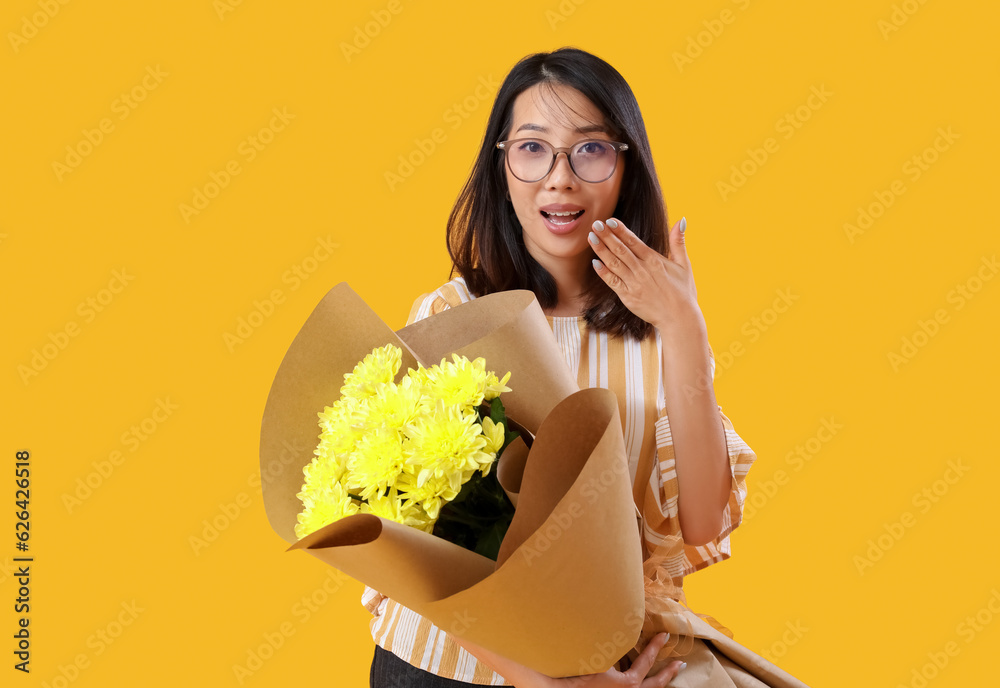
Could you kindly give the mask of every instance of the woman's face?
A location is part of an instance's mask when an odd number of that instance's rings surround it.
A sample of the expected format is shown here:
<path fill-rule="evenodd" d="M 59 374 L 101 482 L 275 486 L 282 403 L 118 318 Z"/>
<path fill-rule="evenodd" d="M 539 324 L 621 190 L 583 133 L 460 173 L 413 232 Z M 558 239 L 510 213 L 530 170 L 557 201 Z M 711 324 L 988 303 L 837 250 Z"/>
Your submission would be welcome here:
<path fill-rule="evenodd" d="M 614 174 L 604 182 L 592 183 L 582 181 L 572 170 L 566 155 L 557 155 L 555 164 L 547 176 L 536 182 L 528 183 L 517 179 L 505 163 L 505 171 L 512 204 L 523 231 L 523 236 L 528 252 L 553 275 L 562 274 L 567 266 L 590 270 L 589 264 L 594 255 L 587 238 L 593 222 L 610 218 L 617 204 L 624 171 L 624 158 L 619 152 Z M 535 138 L 543 140 L 555 147 L 571 147 L 583 140 L 596 139 L 612 141 L 600 110 L 578 90 L 560 84 L 538 84 L 521 93 L 513 103 L 513 123 L 507 139 Z M 574 217 L 551 217 L 549 212 L 581 211 Z"/>

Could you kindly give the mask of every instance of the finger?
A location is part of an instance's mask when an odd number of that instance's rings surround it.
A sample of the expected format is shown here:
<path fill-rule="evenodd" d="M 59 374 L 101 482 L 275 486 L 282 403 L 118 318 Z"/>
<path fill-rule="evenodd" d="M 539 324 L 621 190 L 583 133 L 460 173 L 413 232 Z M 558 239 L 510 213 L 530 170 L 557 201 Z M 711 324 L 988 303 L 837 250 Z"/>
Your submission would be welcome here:
<path fill-rule="evenodd" d="M 685 267 L 691 267 L 686 250 L 685 238 L 686 218 L 682 217 L 669 231 L 668 236 L 669 258 L 676 263 Z"/>
<path fill-rule="evenodd" d="M 592 261 L 594 268 L 598 274 L 608 285 L 608 286 L 620 296 L 626 291 L 626 285 L 623 279 L 616 274 L 605 264 L 599 259 L 594 258 Z"/>
<path fill-rule="evenodd" d="M 639 268 L 639 262 L 634 253 L 615 233 L 611 226 L 596 220 L 592 227 L 594 231 L 590 232 L 589 240 L 594 250 L 606 265 L 621 276 L 627 278 L 628 273 L 635 273 Z"/>
<path fill-rule="evenodd" d="M 682 670 L 687 666 L 686 662 L 678 660 L 671 663 L 662 670 L 653 676 L 643 679 L 640 684 L 640 688 L 665 688 L 677 675 Z"/>
<path fill-rule="evenodd" d="M 669 638 L 669 633 L 657 633 L 647 644 L 626 673 L 632 676 L 639 681 L 643 681 L 656 659 L 660 651 L 666 643 Z"/>
<path fill-rule="evenodd" d="M 659 254 L 651 248 L 644 242 L 619 219 L 612 217 L 605 224 L 607 228 L 611 230 L 612 234 L 640 261 L 648 260 L 651 257 Z"/>

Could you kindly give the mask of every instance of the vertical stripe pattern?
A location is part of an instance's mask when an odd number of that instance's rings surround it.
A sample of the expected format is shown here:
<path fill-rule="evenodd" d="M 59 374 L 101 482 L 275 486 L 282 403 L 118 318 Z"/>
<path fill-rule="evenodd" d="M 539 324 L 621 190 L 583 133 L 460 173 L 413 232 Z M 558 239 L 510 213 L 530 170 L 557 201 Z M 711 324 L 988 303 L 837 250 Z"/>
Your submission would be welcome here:
<path fill-rule="evenodd" d="M 677 504 L 678 490 L 671 433 L 667 415 L 661 371 L 662 343 L 659 334 L 642 341 L 589 331 L 583 318 L 546 316 L 569 369 L 581 387 L 599 387 L 612 390 L 618 398 L 626 451 L 633 480 L 644 461 L 653 463 L 647 484 L 636 488 L 640 530 L 647 552 L 662 544 L 669 546 L 666 566 L 676 585 L 681 586 L 684 576 L 731 557 L 729 535 L 740 522 L 746 495 L 745 477 L 756 456 L 735 431 L 720 407 L 732 475 L 732 487 L 720 534 L 710 542 L 698 547 L 682 543 Z M 480 685 L 513 685 L 454 642 L 451 636 L 424 617 L 366 586 L 361 602 L 373 615 L 369 628 L 375 642 L 415 666 L 447 678 Z M 433 292 L 416 298 L 409 315 L 407 325 L 474 298 L 462 278 L 456 278 Z M 713 354 L 711 369 L 714 379 L 715 363 Z"/>

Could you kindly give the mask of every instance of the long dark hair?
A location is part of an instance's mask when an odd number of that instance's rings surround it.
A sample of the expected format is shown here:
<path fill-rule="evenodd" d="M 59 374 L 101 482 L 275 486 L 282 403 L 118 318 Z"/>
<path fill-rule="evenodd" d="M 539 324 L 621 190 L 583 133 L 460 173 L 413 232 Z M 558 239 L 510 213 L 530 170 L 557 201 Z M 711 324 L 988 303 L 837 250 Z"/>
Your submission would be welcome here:
<path fill-rule="evenodd" d="M 614 139 L 628 144 L 627 159 L 615 215 L 648 246 L 665 255 L 667 214 L 640 108 L 628 84 L 618 71 L 599 57 L 575 48 L 565 47 L 552 52 L 531 54 L 518 62 L 504 80 L 495 99 L 477 159 L 448 219 L 447 246 L 453 263 L 452 274 L 459 273 L 475 296 L 513 289 L 530 289 L 544 309 L 556 306 L 557 291 L 554 279 L 528 252 L 523 240 L 521 227 L 508 196 L 503 153 L 494 144 L 508 137 L 512 125 L 514 100 L 525 90 L 539 83 L 560 84 L 574 88 L 588 98 L 604 115 L 605 123 Z M 642 339 L 653 333 L 653 326 L 628 311 L 614 291 L 593 271 L 585 293 L 587 307 L 583 315 L 589 327 L 597 331 Z"/>

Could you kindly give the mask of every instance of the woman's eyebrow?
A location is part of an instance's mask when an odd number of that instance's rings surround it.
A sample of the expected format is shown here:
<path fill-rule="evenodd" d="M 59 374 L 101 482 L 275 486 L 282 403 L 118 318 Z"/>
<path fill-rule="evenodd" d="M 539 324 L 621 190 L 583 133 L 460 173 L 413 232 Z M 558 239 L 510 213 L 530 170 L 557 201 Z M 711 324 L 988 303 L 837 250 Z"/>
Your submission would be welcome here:
<path fill-rule="evenodd" d="M 606 133 L 604 126 L 597 124 L 593 124 L 575 128 L 575 132 L 581 134 L 598 132 L 602 133 Z M 525 123 L 519 127 L 515 133 L 525 130 L 539 131 L 545 133 L 549 131 L 546 127 L 532 123 Z"/>

